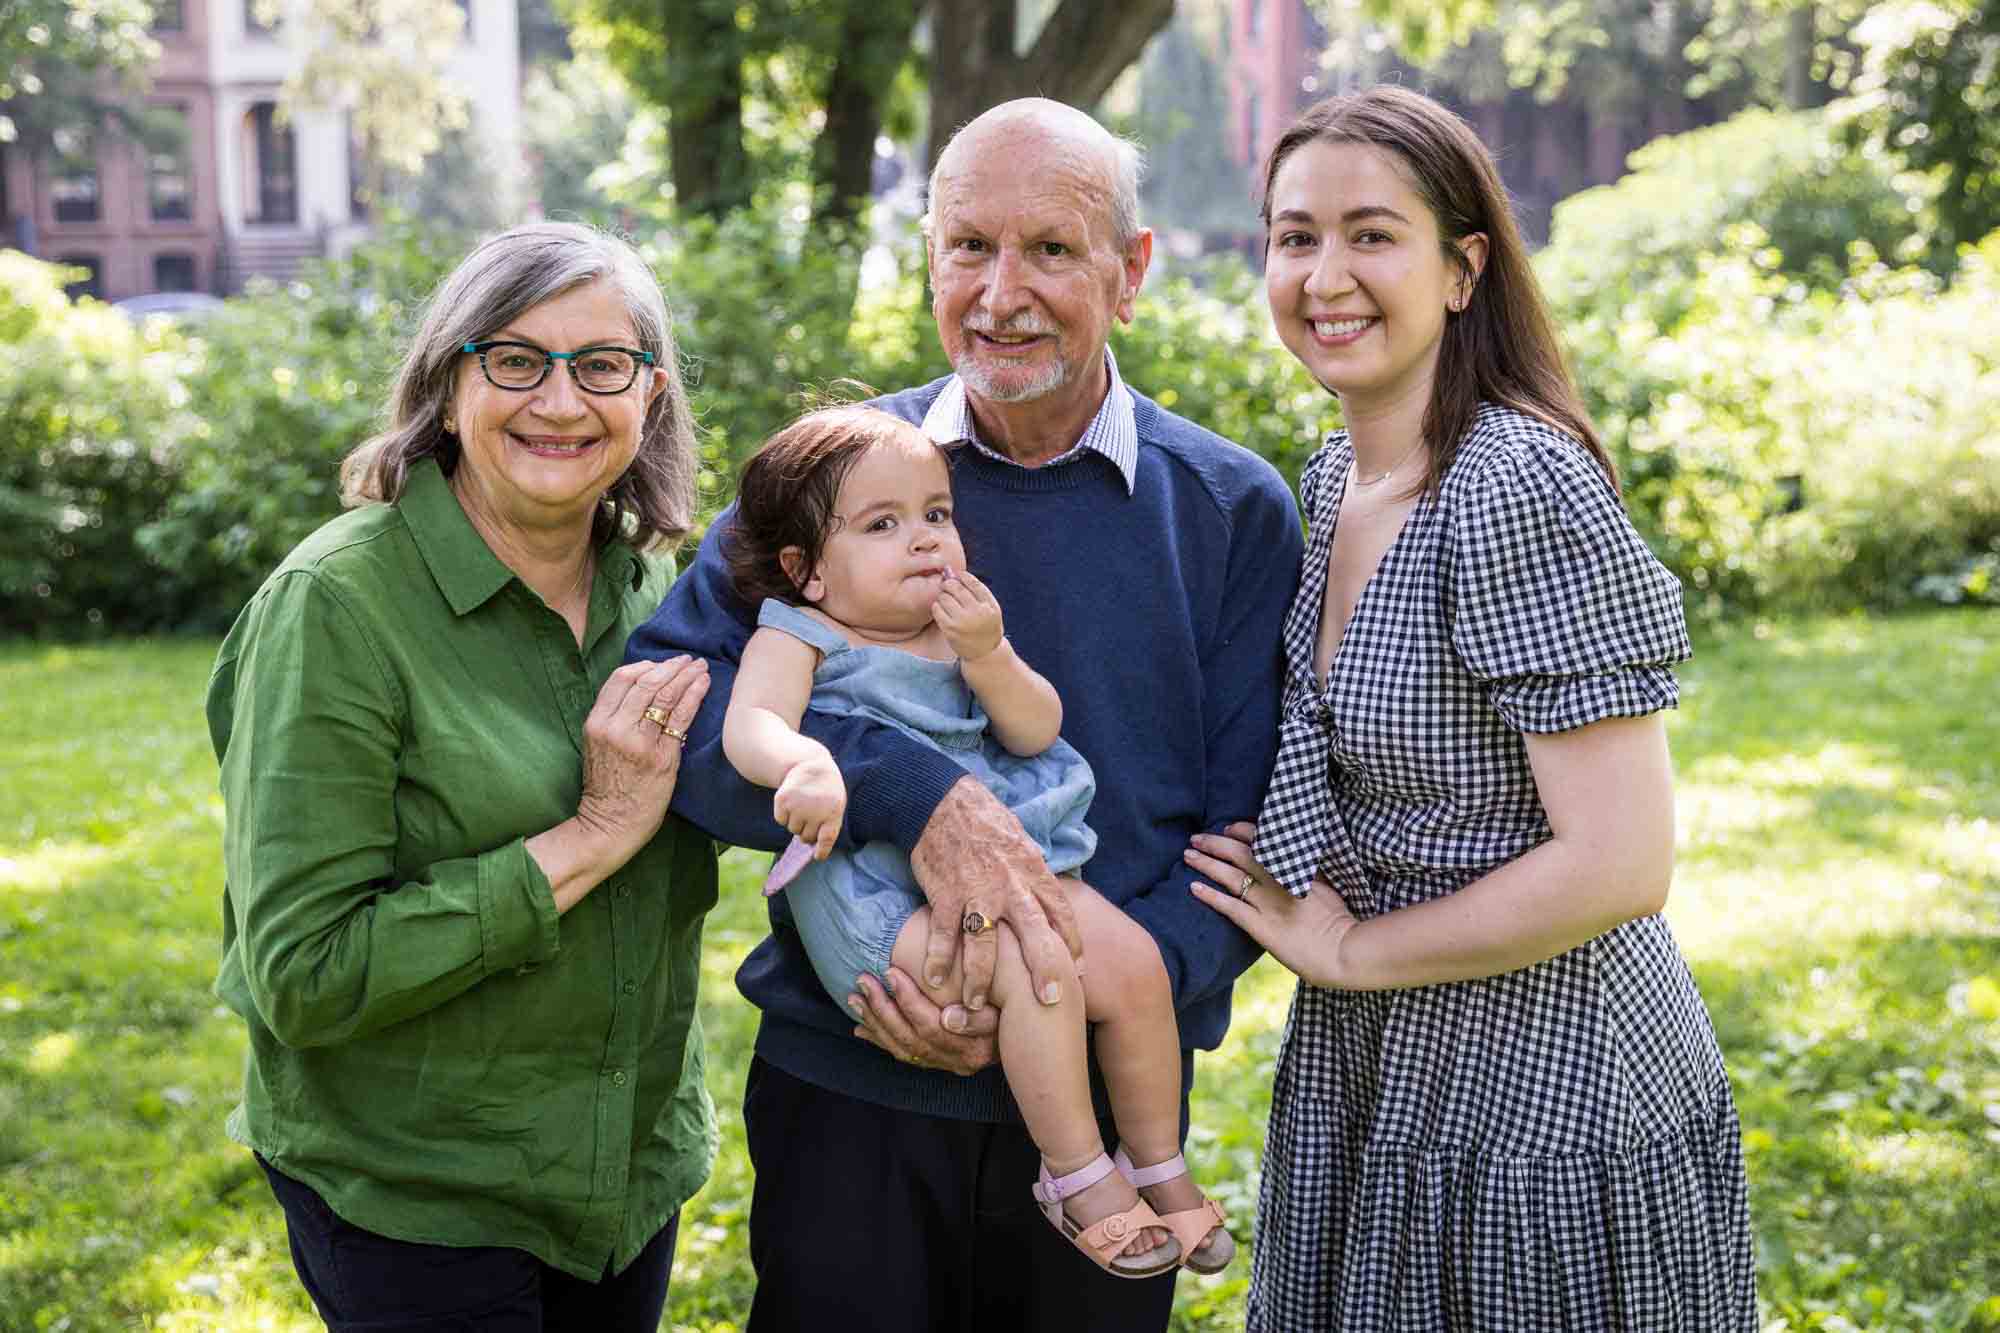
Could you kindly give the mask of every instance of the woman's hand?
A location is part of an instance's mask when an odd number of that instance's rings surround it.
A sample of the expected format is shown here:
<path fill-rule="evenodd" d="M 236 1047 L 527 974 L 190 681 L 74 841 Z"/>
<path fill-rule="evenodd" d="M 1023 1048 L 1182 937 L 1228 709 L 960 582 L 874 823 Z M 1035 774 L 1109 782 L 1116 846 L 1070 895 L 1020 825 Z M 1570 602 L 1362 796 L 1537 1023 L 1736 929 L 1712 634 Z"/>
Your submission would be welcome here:
<path fill-rule="evenodd" d="M 583 791 L 576 816 L 526 840 L 526 851 L 548 878 L 558 914 L 566 912 L 628 861 L 661 827 L 676 784 L 685 736 L 708 689 L 706 661 L 682 657 L 659 663 L 633 663 L 619 668 L 608 677 L 584 724 Z"/>
<path fill-rule="evenodd" d="M 1332 886 L 1315 879 L 1306 898 L 1294 898 L 1272 880 L 1250 853 L 1256 827 L 1248 822 L 1229 825 L 1222 835 L 1196 835 L 1184 856 L 1189 865 L 1214 883 L 1195 882 L 1190 888 L 1195 897 L 1227 917 L 1302 981 L 1326 989 L 1351 989 L 1350 972 L 1342 947 L 1357 921 Z"/>
<path fill-rule="evenodd" d="M 627 664 L 610 674 L 584 725 L 583 782 L 577 818 L 623 852 L 621 864 L 649 840 L 662 825 L 675 786 L 687 732 L 709 687 L 706 661 L 684 656 L 663 662 Z"/>

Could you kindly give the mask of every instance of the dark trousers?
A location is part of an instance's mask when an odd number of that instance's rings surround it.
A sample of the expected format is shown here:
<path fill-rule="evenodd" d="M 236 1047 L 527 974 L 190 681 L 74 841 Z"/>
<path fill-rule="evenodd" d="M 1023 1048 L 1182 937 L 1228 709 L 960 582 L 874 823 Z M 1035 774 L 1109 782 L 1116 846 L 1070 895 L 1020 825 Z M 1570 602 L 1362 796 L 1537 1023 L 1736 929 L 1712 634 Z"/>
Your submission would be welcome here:
<path fill-rule="evenodd" d="M 1033 1333 L 1065 1329 L 1110 1333 L 1160 1333 L 1168 1326 L 1174 1293 L 1173 1273 L 1139 1281 L 1110 1276 L 1063 1239 L 1042 1216 L 1030 1194 L 1040 1157 L 1021 1126 L 956 1121 L 875 1106 L 804 1083 L 758 1058 L 748 1073 L 743 1117 L 755 1179 L 749 1245 L 758 1280 L 748 1333 Z"/>
<path fill-rule="evenodd" d="M 496 1247 L 447 1247 L 394 1240 L 344 1222 L 313 1189 L 279 1172 L 258 1157 L 285 1214 L 294 1266 L 324 1321 L 334 1333 L 656 1333 L 665 1303 L 679 1218 L 676 1214 L 624 1271 L 593 1283 L 546 1266 L 524 1250 Z"/>

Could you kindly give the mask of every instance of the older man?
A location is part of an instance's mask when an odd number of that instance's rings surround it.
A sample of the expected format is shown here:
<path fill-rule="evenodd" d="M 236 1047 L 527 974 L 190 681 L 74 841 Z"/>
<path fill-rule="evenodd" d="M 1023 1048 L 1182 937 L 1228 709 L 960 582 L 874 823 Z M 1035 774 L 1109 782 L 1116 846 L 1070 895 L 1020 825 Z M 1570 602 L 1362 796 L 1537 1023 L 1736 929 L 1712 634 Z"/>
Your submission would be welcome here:
<path fill-rule="evenodd" d="M 997 594 L 1014 648 L 1053 682 L 1065 701 L 1065 732 L 1099 776 L 1090 819 L 1101 840 L 1085 878 L 1152 932 L 1174 985 L 1186 1092 L 1195 1048 L 1214 1049 L 1227 1029 L 1230 988 L 1256 947 L 1190 896 L 1183 854 L 1190 836 L 1256 814 L 1273 758 L 1279 697 L 1278 634 L 1302 553 L 1291 495 L 1270 465 L 1126 388 L 1105 342 L 1114 320 L 1130 322 L 1153 239 L 1137 222 L 1138 152 L 1071 107 L 1031 98 L 984 113 L 950 141 L 933 176 L 927 229 L 935 318 L 955 375 L 878 401 L 942 442 L 964 442 L 954 459 L 955 510 L 970 566 Z M 741 967 L 738 986 L 764 1012 L 745 1098 L 745 1125 L 756 1176 L 750 1247 L 758 1278 L 752 1330 L 1162 1330 L 1170 1317 L 1172 1279 L 1120 1280 L 1091 1265 L 1037 1215 L 1030 1193 L 1038 1159 L 994 1061 L 990 934 L 966 937 L 966 1003 L 939 1012 L 907 978 L 862 979 L 851 1019 L 828 1001 L 780 906 L 770 936 Z M 1043 989 L 1061 937 L 1074 940 L 1061 888 L 1005 808 L 945 755 L 866 719 L 807 716 L 805 727 L 836 754 L 850 793 L 845 837 L 907 848 L 938 925 L 926 969 L 946 974 L 968 909 L 1011 921 Z M 755 610 L 733 602 L 717 546 L 724 514 L 654 620 L 632 639 L 632 657 L 692 650 L 710 658 L 713 689 L 690 739 L 674 809 L 725 841 L 775 849 L 785 842 L 766 791 L 745 785 L 722 757 L 719 723 Z"/>

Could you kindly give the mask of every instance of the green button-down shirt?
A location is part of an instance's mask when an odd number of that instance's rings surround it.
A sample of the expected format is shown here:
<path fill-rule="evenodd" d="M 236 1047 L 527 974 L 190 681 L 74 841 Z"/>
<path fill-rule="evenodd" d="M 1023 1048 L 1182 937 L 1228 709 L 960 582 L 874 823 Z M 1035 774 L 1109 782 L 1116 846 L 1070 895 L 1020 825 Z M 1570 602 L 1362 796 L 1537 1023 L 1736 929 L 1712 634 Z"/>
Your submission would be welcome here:
<path fill-rule="evenodd" d="M 657 607 L 673 571 L 615 541 L 601 550 L 581 652 L 568 625 L 499 561 L 470 524 L 434 462 L 416 465 L 401 501 L 345 513 L 299 545 L 256 595 L 223 643 L 206 706 L 225 799 L 225 915 L 218 994 L 246 1019 L 251 1037 L 244 1096 L 227 1132 L 321 1194 L 342 1218 L 377 1233 L 422 1243 L 513 1246 L 585 1279 L 622 1269 L 706 1178 L 717 1143 L 696 1015 L 700 928 L 718 893 L 713 845 L 673 817 L 637 856 L 562 917 L 523 840 L 574 815 L 580 794 L 583 722 L 632 631 Z"/>

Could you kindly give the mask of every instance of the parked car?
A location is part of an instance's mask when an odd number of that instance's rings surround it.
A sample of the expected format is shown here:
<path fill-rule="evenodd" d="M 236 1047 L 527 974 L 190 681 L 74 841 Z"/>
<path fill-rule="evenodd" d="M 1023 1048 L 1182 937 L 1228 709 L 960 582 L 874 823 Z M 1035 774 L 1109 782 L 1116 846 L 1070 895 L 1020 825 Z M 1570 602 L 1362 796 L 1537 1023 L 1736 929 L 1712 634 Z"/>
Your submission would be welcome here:
<path fill-rule="evenodd" d="M 182 291 L 153 293 L 131 297 L 113 303 L 114 308 L 136 321 L 153 316 L 162 316 L 176 321 L 199 320 L 223 306 L 223 300 L 204 293 Z"/>

